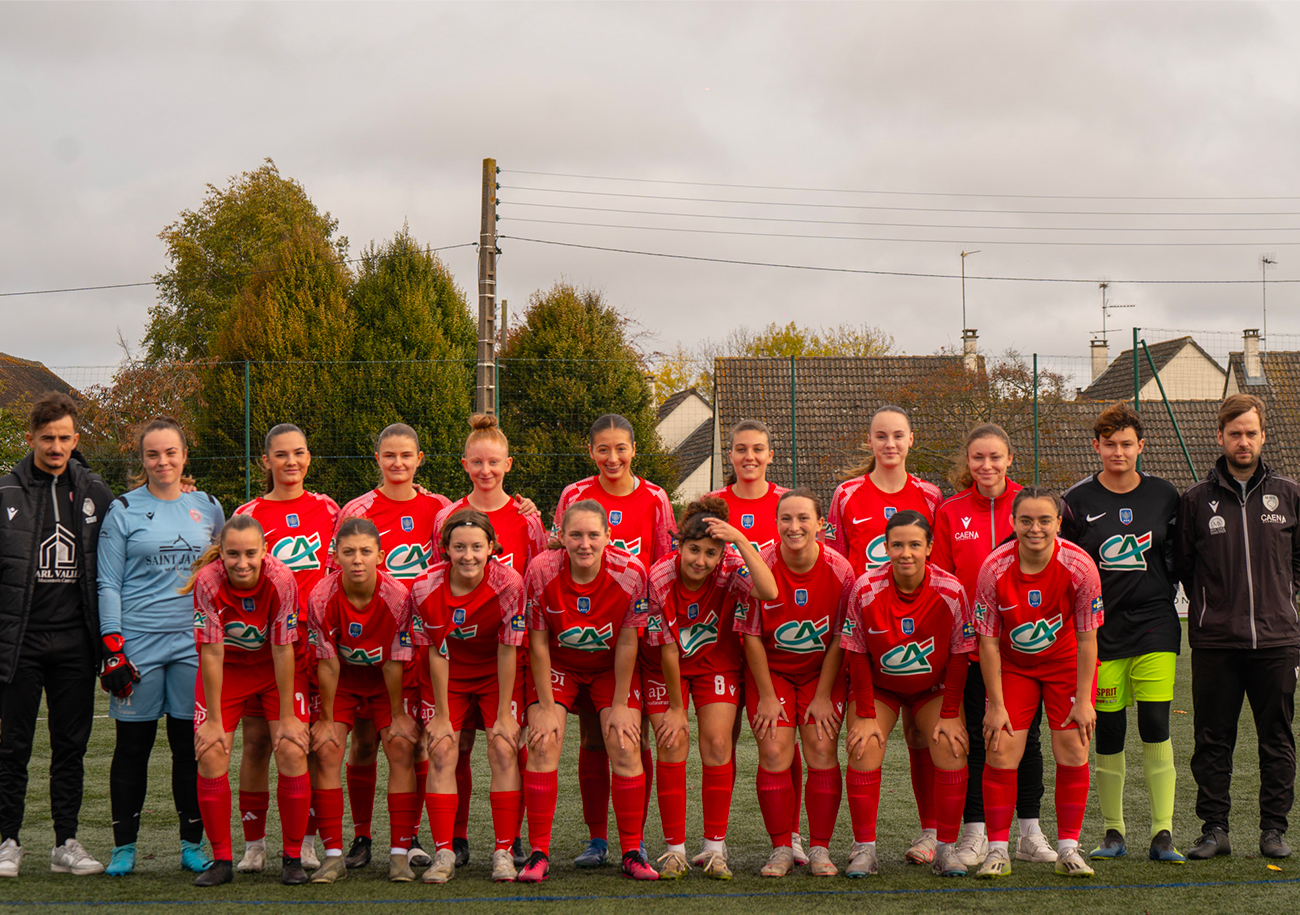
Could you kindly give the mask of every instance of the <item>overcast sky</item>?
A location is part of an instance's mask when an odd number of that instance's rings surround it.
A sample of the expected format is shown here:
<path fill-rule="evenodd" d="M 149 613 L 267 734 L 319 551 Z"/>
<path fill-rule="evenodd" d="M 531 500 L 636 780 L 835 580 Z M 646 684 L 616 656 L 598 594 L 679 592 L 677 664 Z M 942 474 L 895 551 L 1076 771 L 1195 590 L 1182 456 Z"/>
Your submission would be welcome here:
<path fill-rule="evenodd" d="M 1277 281 L 1300 277 L 1300 6 L 1246 4 L 974 3 L 620 4 L 0 3 L 0 292 L 145 281 L 167 266 L 158 232 L 215 185 L 270 158 L 338 220 L 353 252 L 408 225 L 416 239 L 437 247 L 477 240 L 482 158 L 501 164 L 501 234 L 614 248 L 745 261 L 954 276 L 967 249 L 967 314 L 984 348 L 1082 356 L 1101 321 L 1098 279 L 1112 279 L 1111 299 L 1136 306 L 1111 317 L 1111 354 L 1123 347 L 1132 325 L 1232 331 L 1261 325 L 1260 254 L 1270 253 L 1269 326 L 1276 348 L 1299 329 L 1296 286 Z M 655 335 L 659 349 L 770 322 L 878 324 L 911 354 L 960 344 L 961 298 L 958 279 L 835 273 L 666 259 L 502 240 L 498 289 L 517 315 L 531 293 L 561 278 L 596 289 Z M 55 366 L 112 364 L 143 333 L 154 290 L 148 288 L 0 298 L 0 350 Z M 473 302 L 476 255 L 467 247 L 444 256 Z M 1141 280 L 1251 280 L 1245 285 L 1135 285 Z M 531 206 L 526 203 L 704 215 L 708 218 Z M 712 232 L 523 223 L 524 218 Z M 1084 283 L 994 282 L 988 276 L 1089 280 Z M 1127 246 L 1095 243 L 1196 241 L 1215 246 Z M 637 182 L 521 175 L 520 171 L 631 179 Z M 856 238 L 795 238 L 719 232 Z"/>

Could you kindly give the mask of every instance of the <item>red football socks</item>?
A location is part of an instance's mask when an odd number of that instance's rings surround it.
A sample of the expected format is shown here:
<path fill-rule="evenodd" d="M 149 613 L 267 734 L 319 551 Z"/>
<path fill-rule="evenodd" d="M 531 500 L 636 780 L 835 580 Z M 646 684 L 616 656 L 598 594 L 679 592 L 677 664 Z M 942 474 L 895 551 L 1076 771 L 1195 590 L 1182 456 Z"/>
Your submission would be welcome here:
<path fill-rule="evenodd" d="M 852 831 L 855 842 L 876 842 L 879 804 L 881 788 L 881 769 L 865 771 L 856 769 L 850 766 L 847 771 L 847 792 Z"/>
<path fill-rule="evenodd" d="M 989 841 L 1008 841 L 1011 822 L 1016 799 L 1017 779 L 1017 769 L 1000 769 L 986 763 L 982 782 L 986 825 Z"/>
<path fill-rule="evenodd" d="M 258 792 L 246 791 L 241 789 L 238 794 L 238 801 L 242 824 L 243 835 L 246 842 L 252 842 L 264 839 L 266 834 L 266 819 L 269 808 L 269 791 Z"/>
<path fill-rule="evenodd" d="M 496 850 L 512 848 L 513 838 L 517 835 L 523 811 L 523 791 L 493 791 L 489 794 Z"/>
<path fill-rule="evenodd" d="M 430 761 L 427 759 L 421 760 L 416 759 L 413 764 L 416 784 L 415 818 L 412 824 L 412 837 L 418 835 L 420 825 L 424 815 Z"/>
<path fill-rule="evenodd" d="M 803 801 L 803 785 L 804 769 L 799 742 L 795 741 L 794 754 L 790 772 L 793 791 L 791 833 L 800 833 L 800 823 Z"/>
<path fill-rule="evenodd" d="M 552 829 L 558 794 L 557 775 L 555 771 L 545 773 L 524 771 L 522 775 L 528 826 L 528 837 L 531 850 L 542 852 L 549 855 Z"/>
<path fill-rule="evenodd" d="M 1057 764 L 1055 796 L 1058 828 L 1058 839 L 1077 841 L 1080 835 L 1088 796 L 1090 774 L 1088 763 L 1075 767 Z"/>
<path fill-rule="evenodd" d="M 305 774 L 298 776 L 289 776 L 279 773 L 277 784 L 277 799 L 282 831 L 283 855 L 287 857 L 296 857 L 300 855 L 311 804 L 311 789 L 309 776 Z"/>
<path fill-rule="evenodd" d="M 520 746 L 517 757 L 518 761 L 518 770 L 521 775 L 526 771 L 528 756 L 528 750 L 526 744 Z M 513 836 L 520 836 L 525 812 L 521 793 L 521 799 L 518 808 L 517 818 L 513 833 Z"/>
<path fill-rule="evenodd" d="M 665 842 L 670 845 L 685 843 L 686 793 L 686 762 L 670 763 L 659 761 L 658 766 L 658 801 Z"/>
<path fill-rule="evenodd" d="M 218 778 L 198 777 L 197 782 L 198 803 L 205 831 L 211 844 L 214 860 L 232 861 L 230 819 L 232 799 L 228 775 L 224 773 Z"/>
<path fill-rule="evenodd" d="M 936 816 L 938 841 L 942 843 L 953 843 L 958 841 L 968 785 L 968 768 L 963 766 L 956 770 L 934 769 L 935 777 L 933 792 Z"/>
<path fill-rule="evenodd" d="M 608 753 L 603 749 L 593 751 L 580 746 L 578 757 L 579 783 L 584 819 L 592 839 L 608 839 L 608 815 L 610 800 L 610 767 Z M 526 798 L 525 807 L 531 807 L 531 802 Z M 532 828 L 530 815 L 530 837 Z"/>
<path fill-rule="evenodd" d="M 791 834 L 790 826 L 794 816 L 791 809 L 794 805 L 794 791 L 789 770 L 772 772 L 760 766 L 757 771 L 756 781 L 759 804 L 765 827 L 771 839 L 773 847 L 790 846 Z"/>
<path fill-rule="evenodd" d="M 641 829 L 642 835 L 644 835 L 645 825 L 648 820 L 648 815 L 653 795 L 653 788 L 655 765 L 652 751 L 644 747 L 641 751 L 641 759 L 645 781 L 645 794 L 643 799 Z"/>
<path fill-rule="evenodd" d="M 929 748 L 916 749 L 908 747 L 911 781 L 922 829 L 936 829 L 936 818 L 934 798 L 934 774 L 935 770 Z"/>
<path fill-rule="evenodd" d="M 454 830 L 454 824 L 457 807 L 457 795 L 440 793 L 427 793 L 426 798 L 426 806 L 430 823 L 430 832 L 434 850 L 451 847 Z"/>
<path fill-rule="evenodd" d="M 734 780 L 733 775 L 734 765 L 734 761 L 718 766 L 702 766 L 702 775 L 703 839 L 720 842 L 725 839 L 728 827 Z M 661 793 L 664 778 L 661 773 Z"/>
<path fill-rule="evenodd" d="M 390 821 L 390 848 L 409 848 L 420 816 L 416 792 L 390 792 L 387 797 L 387 805 Z"/>
<path fill-rule="evenodd" d="M 462 752 L 458 757 L 455 773 L 458 801 L 455 817 L 454 828 L 454 836 L 458 838 L 467 838 L 470 799 L 472 795 L 473 777 L 471 763 L 471 754 Z M 426 770 L 429 763 L 425 762 Z"/>
<path fill-rule="evenodd" d="M 843 782 L 841 769 L 837 764 L 834 768 L 819 769 L 809 768 L 806 789 L 806 801 L 810 840 L 810 845 L 828 847 L 833 834 L 843 793 Z"/>
<path fill-rule="evenodd" d="M 346 780 L 349 804 L 351 809 L 355 836 L 370 838 L 377 774 L 377 763 L 366 765 L 346 765 Z"/>
<path fill-rule="evenodd" d="M 619 834 L 621 853 L 637 850 L 642 842 L 643 834 L 643 821 L 648 780 L 645 773 L 635 776 L 613 776 L 611 786 L 611 794 L 616 824 Z"/>
<path fill-rule="evenodd" d="M 343 844 L 342 820 L 344 807 L 343 787 L 328 789 L 313 789 L 311 799 L 319 833 L 325 848 L 342 851 Z"/>

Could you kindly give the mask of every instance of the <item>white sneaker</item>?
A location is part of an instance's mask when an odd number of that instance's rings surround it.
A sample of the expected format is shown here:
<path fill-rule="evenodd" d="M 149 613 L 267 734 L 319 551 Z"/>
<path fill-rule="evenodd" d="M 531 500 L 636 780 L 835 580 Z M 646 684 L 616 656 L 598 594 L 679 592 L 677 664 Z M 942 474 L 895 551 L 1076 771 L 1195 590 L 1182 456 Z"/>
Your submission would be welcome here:
<path fill-rule="evenodd" d="M 75 838 L 69 838 L 64 844 L 53 849 L 51 855 L 51 871 L 55 873 L 69 873 L 80 876 L 102 874 L 104 870 L 104 865 L 93 858 Z"/>
<path fill-rule="evenodd" d="M 690 859 L 690 864 L 695 867 L 701 867 L 707 863 L 714 855 L 721 854 L 724 860 L 728 857 L 728 853 L 725 842 L 723 842 L 723 846 L 721 852 L 715 852 L 702 848 L 695 856 Z"/>
<path fill-rule="evenodd" d="M 317 869 L 321 866 L 321 862 L 316 853 L 315 842 L 315 836 L 311 836 L 304 839 L 300 855 L 300 859 L 305 870 L 312 871 Z"/>
<path fill-rule="evenodd" d="M 981 865 L 988 855 L 988 842 L 986 833 L 963 832 L 954 848 L 954 853 L 958 861 L 969 869 Z"/>
<path fill-rule="evenodd" d="M 236 868 L 239 873 L 260 873 L 264 870 L 266 857 L 265 844 L 251 844 L 246 844 L 246 849 Z"/>
<path fill-rule="evenodd" d="M 933 863 L 938 845 L 937 837 L 927 833 L 922 835 L 906 852 L 905 856 L 908 862 L 915 864 L 929 865 Z"/>
<path fill-rule="evenodd" d="M 20 864 L 25 852 L 12 838 L 0 843 L 0 877 L 14 878 L 18 876 Z"/>
<path fill-rule="evenodd" d="M 802 866 L 809 864 L 809 855 L 805 852 L 800 834 L 796 832 L 791 834 L 791 849 L 795 865 Z"/>
<path fill-rule="evenodd" d="M 1016 855 L 1016 860 L 1038 863 L 1055 863 L 1057 859 L 1057 853 L 1052 847 L 1043 833 L 1039 833 L 1018 836 Z"/>

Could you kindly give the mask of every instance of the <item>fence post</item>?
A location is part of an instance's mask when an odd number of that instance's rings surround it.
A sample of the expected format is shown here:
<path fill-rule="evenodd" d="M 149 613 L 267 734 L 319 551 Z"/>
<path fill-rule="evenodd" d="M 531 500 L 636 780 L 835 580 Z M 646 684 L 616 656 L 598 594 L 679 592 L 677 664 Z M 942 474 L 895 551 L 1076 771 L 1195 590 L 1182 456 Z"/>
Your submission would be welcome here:
<path fill-rule="evenodd" d="M 245 487 L 245 502 L 251 500 L 251 422 L 250 367 L 249 360 L 244 360 L 244 465 Z"/>
<path fill-rule="evenodd" d="M 790 359 L 790 377 L 791 441 L 792 473 L 792 488 L 796 488 L 798 484 L 798 458 L 797 435 L 796 392 L 796 357 L 792 355 Z"/>
<path fill-rule="evenodd" d="M 1152 371 L 1170 420 L 1184 457 L 1187 463 L 1192 479 L 1196 479 L 1197 473 L 1184 439 L 1159 375 L 1144 339 L 1141 344 L 1148 364 Z"/>
<path fill-rule="evenodd" d="M 1038 353 L 1033 353 L 1033 430 L 1034 452 L 1034 486 L 1039 484 L 1040 443 L 1039 428 L 1039 394 L 1038 371 Z"/>
<path fill-rule="evenodd" d="M 1140 376 L 1138 347 L 1139 349 L 1139 328 L 1135 326 L 1133 330 L 1133 337 L 1132 348 L 1134 403 L 1134 409 L 1140 416 Z M 1140 472 L 1142 465 L 1141 454 L 1136 457 L 1135 469 Z"/>

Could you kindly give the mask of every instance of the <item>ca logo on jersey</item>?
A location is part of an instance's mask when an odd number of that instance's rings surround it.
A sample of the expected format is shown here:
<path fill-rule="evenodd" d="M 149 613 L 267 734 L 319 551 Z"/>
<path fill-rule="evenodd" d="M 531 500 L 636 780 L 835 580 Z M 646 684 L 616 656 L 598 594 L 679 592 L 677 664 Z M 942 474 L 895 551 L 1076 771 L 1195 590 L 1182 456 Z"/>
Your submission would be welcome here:
<path fill-rule="evenodd" d="M 803 654 L 821 652 L 826 649 L 822 639 L 830 630 L 829 617 L 822 617 L 819 621 L 797 620 L 785 623 L 775 629 L 774 638 L 777 647 L 793 653 Z"/>
<path fill-rule="evenodd" d="M 351 648 L 339 645 L 339 656 L 344 662 L 356 666 L 375 666 L 381 664 L 383 659 L 383 648 L 378 648 L 367 650 L 361 647 Z"/>
<path fill-rule="evenodd" d="M 224 645 L 232 647 L 251 651 L 258 649 L 265 643 L 266 631 L 252 624 L 236 621 L 228 623 L 224 626 Z"/>
<path fill-rule="evenodd" d="M 1147 532 L 1140 535 L 1125 534 L 1112 536 L 1103 542 L 1099 550 L 1099 568 L 1109 570 L 1134 571 L 1145 571 L 1148 567 L 1145 554 L 1152 544 L 1152 532 Z"/>
<path fill-rule="evenodd" d="M 205 618 L 202 611 L 196 610 L 193 619 L 193 625 L 195 629 L 200 630 L 205 629 Z"/>
<path fill-rule="evenodd" d="M 560 632 L 557 636 L 558 643 L 563 647 L 578 650 L 592 652 L 608 650 L 610 641 L 613 636 L 613 624 L 607 623 L 599 628 L 588 626 L 574 626 Z"/>
<path fill-rule="evenodd" d="M 718 642 L 719 621 L 716 614 L 710 610 L 705 619 L 688 626 L 679 627 L 681 657 L 690 657 L 703 647 Z"/>
<path fill-rule="evenodd" d="M 662 624 L 661 617 L 657 616 L 653 616 L 648 619 L 647 624 L 647 632 L 658 633 L 662 631 Z"/>
<path fill-rule="evenodd" d="M 867 547 L 865 556 L 867 568 L 875 568 L 887 564 L 889 561 L 886 545 L 886 538 L 883 534 L 870 541 Z"/>
<path fill-rule="evenodd" d="M 475 625 L 466 627 L 457 625 L 448 636 L 448 637 L 463 640 L 473 639 L 477 634 L 478 627 Z"/>
<path fill-rule="evenodd" d="M 891 649 L 883 654 L 880 659 L 880 666 L 883 673 L 902 676 L 907 675 L 927 674 L 933 671 L 928 659 L 934 650 L 934 639 L 931 638 L 922 643 L 911 642 Z"/>
<path fill-rule="evenodd" d="M 385 564 L 389 573 L 395 578 L 402 580 L 412 579 L 416 577 L 427 568 L 431 553 L 418 544 L 399 545 L 388 553 L 385 559 Z"/>
<path fill-rule="evenodd" d="M 613 541 L 613 545 L 626 551 L 638 557 L 641 551 L 642 538 L 635 538 L 630 540 L 617 539 Z"/>
<path fill-rule="evenodd" d="M 1062 625 L 1062 619 L 1059 614 L 1051 619 L 1028 622 L 1011 630 L 1009 636 L 1011 642 L 1016 649 L 1027 654 L 1041 653 L 1052 646 Z"/>
<path fill-rule="evenodd" d="M 319 533 L 313 533 L 310 538 L 299 535 L 280 539 L 271 549 L 271 554 L 294 572 L 320 569 L 321 565 L 317 557 L 321 546 L 321 539 Z"/>

